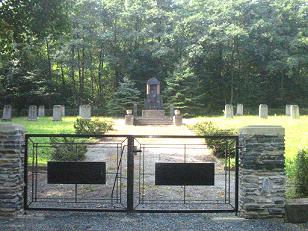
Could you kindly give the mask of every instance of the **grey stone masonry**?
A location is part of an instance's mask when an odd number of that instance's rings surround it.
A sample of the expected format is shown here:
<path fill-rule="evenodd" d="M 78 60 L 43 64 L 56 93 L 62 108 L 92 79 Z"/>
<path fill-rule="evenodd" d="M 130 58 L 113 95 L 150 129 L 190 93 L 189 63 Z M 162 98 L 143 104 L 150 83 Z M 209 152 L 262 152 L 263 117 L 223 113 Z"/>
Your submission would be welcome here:
<path fill-rule="evenodd" d="M 290 116 L 291 114 L 291 105 L 286 105 L 285 112 L 286 116 Z"/>
<path fill-rule="evenodd" d="M 132 125 L 130 126 L 134 125 L 134 116 L 132 115 L 125 115 L 125 125 Z"/>
<path fill-rule="evenodd" d="M 291 105 L 290 114 L 293 119 L 299 119 L 300 115 L 299 110 L 299 106 L 297 105 Z"/>
<path fill-rule="evenodd" d="M 38 116 L 40 117 L 44 117 L 45 115 L 45 106 L 44 105 L 40 105 L 38 108 Z"/>
<path fill-rule="evenodd" d="M 62 112 L 63 108 L 62 105 L 54 105 L 53 108 L 53 121 L 60 121 L 62 120 L 63 110 Z"/>
<path fill-rule="evenodd" d="M 234 114 L 233 109 L 233 105 L 231 104 L 226 104 L 225 107 L 224 114 L 225 118 L 233 118 Z"/>
<path fill-rule="evenodd" d="M 243 116 L 243 112 L 244 114 L 243 109 L 243 104 L 237 104 L 237 106 L 236 115 L 241 116 Z"/>
<path fill-rule="evenodd" d="M 2 120 L 11 120 L 12 118 L 12 106 L 10 105 L 4 105 L 3 112 Z"/>
<path fill-rule="evenodd" d="M 259 117 L 262 118 L 267 119 L 268 117 L 268 106 L 265 104 L 260 104 L 259 107 Z"/>
<path fill-rule="evenodd" d="M 285 129 L 280 126 L 250 126 L 240 129 L 239 140 L 240 144 L 239 167 L 239 201 L 240 215 L 246 218 L 261 218 L 282 217 L 285 212 L 285 188 L 286 180 L 284 168 L 284 158 L 285 144 L 284 139 Z"/>
<path fill-rule="evenodd" d="M 23 176 L 24 154 L 23 149 L 25 128 L 19 125 L 9 124 L 2 124 L 0 127 L 0 216 L 11 216 L 16 215 L 22 211 L 23 199 L 23 189 L 24 185 Z"/>
<path fill-rule="evenodd" d="M 33 121 L 37 120 L 37 106 L 35 105 L 30 105 L 29 107 L 28 116 L 28 120 Z"/>

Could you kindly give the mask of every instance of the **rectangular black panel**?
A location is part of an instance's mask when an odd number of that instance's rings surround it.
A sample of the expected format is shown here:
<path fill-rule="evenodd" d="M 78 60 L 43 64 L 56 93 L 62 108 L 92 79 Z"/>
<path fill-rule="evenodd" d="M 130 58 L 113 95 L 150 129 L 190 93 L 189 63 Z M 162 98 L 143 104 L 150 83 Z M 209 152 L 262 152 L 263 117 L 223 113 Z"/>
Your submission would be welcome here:
<path fill-rule="evenodd" d="M 47 167 L 47 183 L 50 184 L 106 184 L 106 162 L 63 162 L 49 161 Z"/>
<path fill-rule="evenodd" d="M 214 163 L 155 163 L 155 184 L 158 185 L 214 185 Z"/>

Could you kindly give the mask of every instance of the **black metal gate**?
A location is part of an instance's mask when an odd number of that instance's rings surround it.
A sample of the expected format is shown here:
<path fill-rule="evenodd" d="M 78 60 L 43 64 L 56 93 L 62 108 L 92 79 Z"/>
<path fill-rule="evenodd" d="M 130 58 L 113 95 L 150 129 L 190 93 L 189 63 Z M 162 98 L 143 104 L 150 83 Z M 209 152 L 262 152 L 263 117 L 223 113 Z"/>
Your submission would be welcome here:
<path fill-rule="evenodd" d="M 76 135 L 26 134 L 25 171 L 24 209 L 29 210 L 67 210 L 90 211 L 159 212 L 238 212 L 238 136 L 141 136 L 119 135 Z M 214 157 L 213 152 L 219 157 Z"/>

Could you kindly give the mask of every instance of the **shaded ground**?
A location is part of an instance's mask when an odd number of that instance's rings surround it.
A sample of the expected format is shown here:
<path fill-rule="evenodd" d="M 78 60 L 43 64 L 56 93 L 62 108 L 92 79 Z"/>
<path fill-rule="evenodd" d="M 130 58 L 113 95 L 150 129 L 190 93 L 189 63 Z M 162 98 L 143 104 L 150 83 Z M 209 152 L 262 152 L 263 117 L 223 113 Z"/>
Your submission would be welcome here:
<path fill-rule="evenodd" d="M 0 231 L 38 231 L 42 230 L 47 231 L 98 231 L 102 230 L 111 231 L 145 231 L 149 230 L 153 231 L 168 230 L 184 231 L 189 230 L 211 230 L 219 231 L 224 230 L 233 231 L 264 231 L 268 230 L 273 231 L 287 231 L 308 230 L 308 224 L 299 225 L 284 223 L 282 219 L 253 220 L 249 220 L 238 217 L 233 214 L 133 214 L 129 215 L 125 213 L 90 213 L 50 212 L 46 213 L 40 212 L 28 212 L 28 215 L 13 219 L 0 218 Z"/>

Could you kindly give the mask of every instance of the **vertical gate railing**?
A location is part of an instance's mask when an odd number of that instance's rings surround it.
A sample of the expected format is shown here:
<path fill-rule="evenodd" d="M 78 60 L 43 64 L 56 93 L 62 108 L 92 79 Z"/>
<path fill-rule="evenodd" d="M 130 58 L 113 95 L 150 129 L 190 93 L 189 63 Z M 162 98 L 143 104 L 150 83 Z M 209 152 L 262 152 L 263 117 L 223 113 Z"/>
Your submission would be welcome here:
<path fill-rule="evenodd" d="M 237 136 L 183 136 L 113 135 L 85 135 L 63 134 L 27 134 L 25 142 L 25 172 L 24 209 L 29 210 L 63 210 L 96 211 L 154 212 L 238 212 L 238 174 L 239 142 Z M 79 155 L 82 151 L 86 159 L 69 161 L 63 160 L 58 156 L 59 160 L 50 157 L 62 152 Z M 212 153 L 213 149 L 212 140 L 222 141 L 220 158 L 216 158 Z M 226 142 L 230 146 L 225 146 Z"/>

